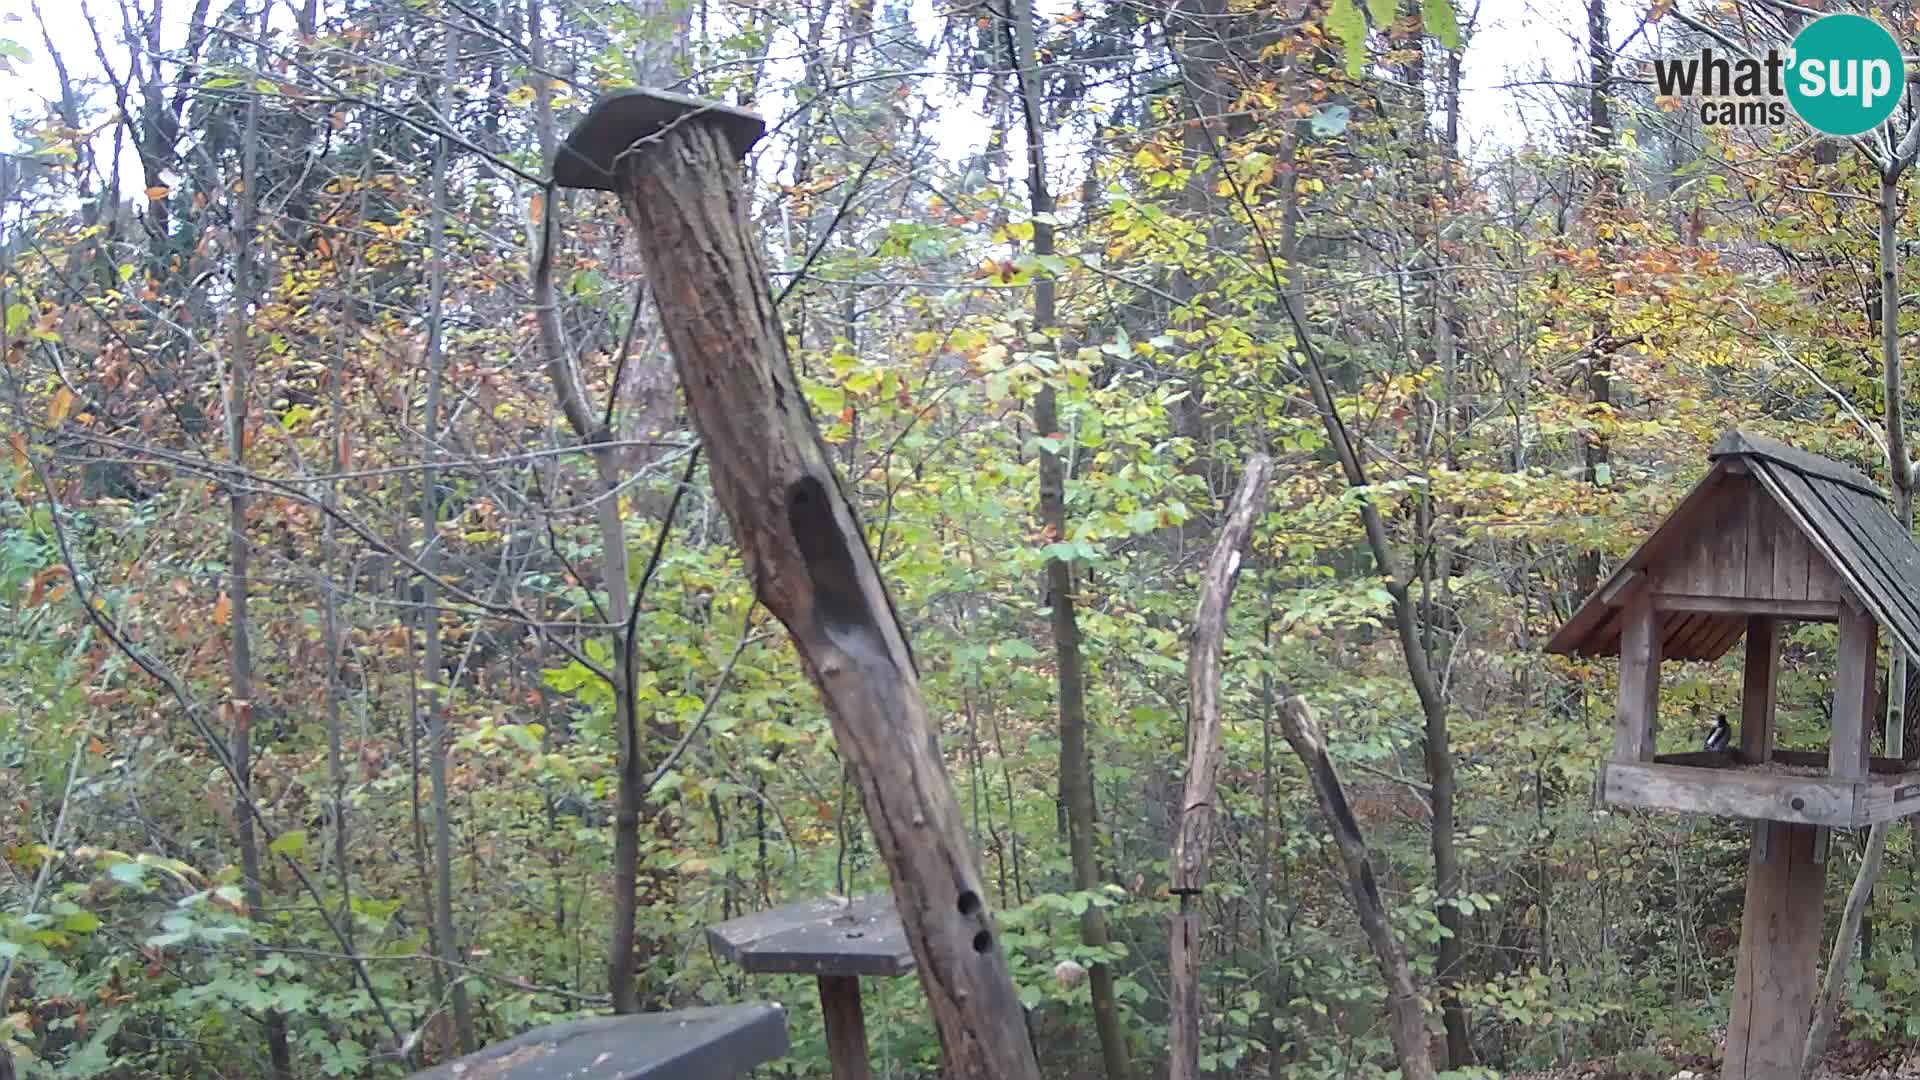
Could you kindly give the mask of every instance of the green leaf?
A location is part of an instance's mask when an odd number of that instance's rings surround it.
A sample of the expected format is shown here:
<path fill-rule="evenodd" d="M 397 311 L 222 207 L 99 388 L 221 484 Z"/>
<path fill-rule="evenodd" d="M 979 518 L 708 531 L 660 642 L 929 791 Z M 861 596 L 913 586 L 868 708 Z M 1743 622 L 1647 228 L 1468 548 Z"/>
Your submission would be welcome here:
<path fill-rule="evenodd" d="M 117 863 L 108 868 L 109 876 L 122 883 L 132 885 L 139 885 L 143 883 L 146 871 L 145 866 L 131 861 Z"/>
<path fill-rule="evenodd" d="M 1345 55 L 1348 76 L 1357 78 L 1362 75 L 1366 57 L 1366 37 L 1367 29 L 1364 15 L 1353 0 L 1333 0 L 1326 17 L 1327 30 L 1341 42 Z"/>
<path fill-rule="evenodd" d="M 1397 12 L 1397 0 L 1367 0 L 1367 12 L 1371 21 L 1374 26 L 1384 28 L 1390 26 L 1394 20 Z"/>
<path fill-rule="evenodd" d="M 32 314 L 31 310 L 26 304 L 16 303 L 7 307 L 5 323 L 5 333 L 9 336 L 16 335 L 26 325 Z"/>
<path fill-rule="evenodd" d="M 308 837 L 305 830 L 292 830 L 282 834 L 272 842 L 269 849 L 272 853 L 289 858 L 298 857 L 305 849 Z"/>
<path fill-rule="evenodd" d="M 1422 13 L 1426 32 L 1436 37 L 1445 49 L 1453 50 L 1459 46 L 1459 32 L 1454 9 L 1451 0 L 1422 0 Z"/>
<path fill-rule="evenodd" d="M 1312 116 L 1310 122 L 1310 131 L 1315 137 L 1326 138 L 1335 137 L 1344 133 L 1348 126 L 1351 113 L 1348 106 L 1335 104 L 1322 107 Z"/>

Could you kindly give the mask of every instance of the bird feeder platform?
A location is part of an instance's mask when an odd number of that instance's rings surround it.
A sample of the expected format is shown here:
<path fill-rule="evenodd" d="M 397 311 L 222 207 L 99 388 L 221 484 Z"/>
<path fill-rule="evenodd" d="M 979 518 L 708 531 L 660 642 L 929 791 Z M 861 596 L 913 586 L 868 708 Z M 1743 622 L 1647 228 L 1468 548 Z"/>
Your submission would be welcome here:
<path fill-rule="evenodd" d="M 777 1004 L 756 1003 L 627 1015 L 596 1017 L 544 1026 L 443 1065 L 415 1074 L 410 1080 L 714 1080 L 737 1077 L 786 1054 L 789 1049 L 785 1011 Z"/>
<path fill-rule="evenodd" d="M 872 1076 L 858 979 L 864 976 L 893 977 L 913 971 L 916 963 L 890 896 L 869 896 L 845 900 L 831 897 L 793 903 L 709 927 L 708 940 L 721 957 L 750 973 L 815 975 L 825 1021 L 829 1054 L 835 1080 L 867 1080 Z"/>
<path fill-rule="evenodd" d="M 1870 758 L 1868 775 L 1859 779 L 1828 776 L 1828 754 L 1774 749 L 1768 761 L 1748 761 L 1737 749 L 1656 755 L 1650 763 L 1610 762 L 1604 766 L 1602 797 L 1611 804 L 1831 827 L 1859 828 L 1905 816 L 1920 808 L 1920 773 L 1908 773 L 1905 762 L 1879 757 Z M 1704 780 L 1702 770 L 1712 770 Z"/>
<path fill-rule="evenodd" d="M 1599 785 L 1609 804 L 1751 819 L 1756 823 L 1750 848 L 1741 944 L 1723 1074 L 1726 1080 L 1800 1080 L 1800 1054 L 1807 1034 L 1820 952 L 1827 827 L 1863 827 L 1920 812 L 1920 775 L 1901 752 L 1871 757 L 1877 705 L 1879 634 L 1909 657 L 1920 655 L 1920 547 L 1890 512 L 1884 495 L 1855 469 L 1770 440 L 1731 430 L 1715 445 L 1707 475 L 1548 643 L 1550 653 L 1620 659 L 1613 746 Z M 1717 659 L 1744 640 L 1745 654 L 1738 740 L 1718 749 L 1656 755 L 1662 661 Z M 1776 747 L 1775 715 L 1784 623 L 1835 622 L 1839 632 L 1828 750 L 1814 754 Z"/>

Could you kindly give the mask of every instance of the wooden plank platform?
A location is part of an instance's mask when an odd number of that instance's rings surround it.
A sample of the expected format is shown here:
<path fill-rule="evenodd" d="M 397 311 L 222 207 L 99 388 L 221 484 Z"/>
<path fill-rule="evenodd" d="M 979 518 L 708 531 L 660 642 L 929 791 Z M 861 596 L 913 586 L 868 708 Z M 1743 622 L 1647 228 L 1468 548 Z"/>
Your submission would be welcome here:
<path fill-rule="evenodd" d="M 595 1017 L 541 1027 L 449 1063 L 415 1074 L 409 1080 L 724 1080 L 739 1077 L 762 1064 L 785 1055 L 789 1049 L 785 1012 L 778 1004 L 754 1003 L 618 1016 Z"/>
<path fill-rule="evenodd" d="M 1786 774 L 1768 766 L 1731 764 L 1715 766 L 1656 762 L 1640 763 L 1609 762 L 1603 767 L 1602 788 L 1604 800 L 1612 804 L 1702 814 L 1835 827 L 1858 828 L 1920 812 L 1920 772 L 1877 770 L 1860 780 Z"/>
<path fill-rule="evenodd" d="M 722 957 L 750 973 L 808 974 L 819 976 L 897 976 L 914 970 L 915 962 L 890 896 L 878 895 L 845 900 L 828 898 L 799 901 L 715 925 L 707 929 L 708 941 Z"/>

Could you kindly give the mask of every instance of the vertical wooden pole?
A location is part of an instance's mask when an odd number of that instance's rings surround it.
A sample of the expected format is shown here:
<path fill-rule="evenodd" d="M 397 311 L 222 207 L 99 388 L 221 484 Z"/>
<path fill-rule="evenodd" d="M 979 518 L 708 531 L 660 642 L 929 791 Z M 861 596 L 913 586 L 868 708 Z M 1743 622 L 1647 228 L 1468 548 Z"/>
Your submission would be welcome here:
<path fill-rule="evenodd" d="M 1627 763 L 1649 761 L 1654 753 L 1662 654 L 1658 620 L 1653 607 L 1650 589 L 1640 589 L 1628 601 L 1623 616 L 1618 700 L 1613 760 Z"/>
<path fill-rule="evenodd" d="M 818 991 L 823 1013 L 828 1054 L 834 1080 L 873 1080 L 858 976 L 824 975 L 817 978 Z"/>
<path fill-rule="evenodd" d="M 644 264 L 691 418 L 706 451 L 715 497 L 726 513 L 758 598 L 788 628 L 804 668 L 824 696 L 839 751 L 855 768 L 869 825 L 890 875 L 897 908 L 943 1048 L 947 1075 L 959 1080 L 1039 1080 L 1021 1006 L 957 797 L 936 747 L 910 644 L 867 544 L 866 533 L 810 412 L 792 364 L 738 169 L 743 132 L 757 135 L 761 122 L 714 104 L 644 91 L 603 100 L 567 141 L 572 151 L 612 173 Z"/>
<path fill-rule="evenodd" d="M 1834 685 L 1833 719 L 1829 771 L 1833 778 L 1860 779 L 1867 777 L 1872 717 L 1872 700 L 1875 680 L 1878 627 L 1872 617 L 1850 603 L 1842 603 L 1839 621 L 1839 653 Z"/>
<path fill-rule="evenodd" d="M 1783 822 L 1758 823 L 1766 834 L 1764 846 L 1757 837 L 1749 861 L 1746 899 L 1733 1002 L 1728 1031 L 1723 1080 L 1800 1080 L 1801 1056 L 1810 1023 L 1823 926 L 1824 866 L 1814 861 L 1815 838 L 1821 827 Z"/>
<path fill-rule="evenodd" d="M 1779 624 L 1773 618 L 1756 616 L 1748 619 L 1744 665 L 1741 723 L 1741 755 L 1746 763 L 1761 763 L 1770 759 L 1774 743 L 1778 659 L 1780 648 Z"/>

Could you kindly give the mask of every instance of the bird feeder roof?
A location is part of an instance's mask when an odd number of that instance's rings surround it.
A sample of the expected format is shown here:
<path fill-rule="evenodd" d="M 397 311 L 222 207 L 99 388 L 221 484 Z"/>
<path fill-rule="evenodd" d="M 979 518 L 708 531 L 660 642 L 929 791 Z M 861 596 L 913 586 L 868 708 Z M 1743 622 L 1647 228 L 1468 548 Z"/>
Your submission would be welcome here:
<path fill-rule="evenodd" d="M 1853 467 L 1765 438 L 1732 429 L 1714 445 L 1709 472 L 1547 644 L 1548 652 L 1587 656 L 1618 656 L 1620 649 L 1621 613 L 1627 600 L 1641 587 L 1686 594 L 1681 603 L 1658 604 L 1663 658 L 1679 660 L 1717 660 L 1741 638 L 1750 615 L 1772 615 L 1809 621 L 1833 621 L 1840 603 L 1852 603 L 1872 616 L 1910 656 L 1920 656 L 1920 547 L 1889 510 L 1885 494 Z"/>

